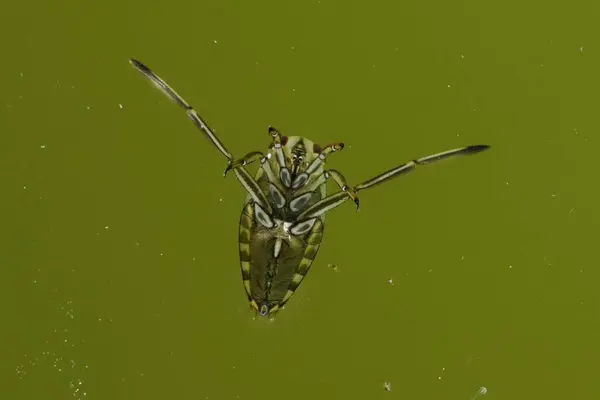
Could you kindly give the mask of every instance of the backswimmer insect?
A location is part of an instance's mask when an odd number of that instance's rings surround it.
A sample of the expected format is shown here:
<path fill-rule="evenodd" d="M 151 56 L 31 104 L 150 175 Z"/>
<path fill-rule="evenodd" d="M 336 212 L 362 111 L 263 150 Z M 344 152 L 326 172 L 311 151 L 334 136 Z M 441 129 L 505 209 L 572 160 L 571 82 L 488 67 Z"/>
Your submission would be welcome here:
<path fill-rule="evenodd" d="M 358 192 L 375 186 L 414 169 L 418 165 L 422 165 L 454 156 L 477 153 L 489 148 L 489 145 L 472 145 L 435 154 L 407 162 L 351 188 L 341 173 L 333 169 L 325 169 L 324 164 L 327 156 L 344 148 L 344 143 L 335 143 L 322 147 L 306 138 L 297 136 L 283 136 L 276 128 L 268 127 L 272 142 L 266 154 L 258 151 L 251 152 L 241 158 L 234 158 L 196 111 L 164 81 L 138 60 L 131 59 L 130 63 L 171 99 L 185 110 L 189 118 L 204 134 L 228 161 L 224 174 L 232 171 L 247 193 L 239 224 L 239 252 L 243 284 L 252 309 L 263 317 L 274 316 L 291 297 L 307 274 L 317 254 L 323 238 L 325 214 L 350 199 L 359 207 Z M 245 167 L 254 161 L 260 161 L 260 166 L 254 179 Z M 326 183 L 329 178 L 341 189 L 333 194 L 326 195 Z"/>

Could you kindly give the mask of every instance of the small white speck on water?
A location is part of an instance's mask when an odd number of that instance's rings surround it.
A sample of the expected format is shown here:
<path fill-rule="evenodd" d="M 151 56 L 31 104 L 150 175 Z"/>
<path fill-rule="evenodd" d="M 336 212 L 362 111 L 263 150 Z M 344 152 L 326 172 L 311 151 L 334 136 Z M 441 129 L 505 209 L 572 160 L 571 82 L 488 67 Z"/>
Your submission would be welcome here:
<path fill-rule="evenodd" d="M 90 110 L 90 106 L 86 106 L 87 110 Z"/>
<path fill-rule="evenodd" d="M 429 269 L 428 272 L 431 273 L 432 271 L 432 269 Z"/>
<path fill-rule="evenodd" d="M 25 75 L 21 72 L 20 75 L 22 77 Z"/>
<path fill-rule="evenodd" d="M 118 105 L 120 109 L 123 109 L 123 106 L 124 105 L 120 104 Z"/>
<path fill-rule="evenodd" d="M 108 230 L 109 228 L 108 224 L 107 226 L 104 227 L 105 230 Z"/>
<path fill-rule="evenodd" d="M 295 47 L 293 46 L 292 45 L 291 50 L 295 50 Z"/>
<path fill-rule="evenodd" d="M 541 64 L 542 69 L 544 66 L 544 64 Z"/>
<path fill-rule="evenodd" d="M 462 59 L 466 58 L 464 56 L 464 54 L 461 54 L 460 58 L 461 56 L 461 60 Z"/>
<path fill-rule="evenodd" d="M 296 89 L 294 88 L 292 88 L 292 90 L 294 93 Z"/>
<path fill-rule="evenodd" d="M 27 187 L 26 184 L 25 186 L 24 184 L 23 189 L 25 189 L 26 191 Z"/>
<path fill-rule="evenodd" d="M 438 375 L 438 380 L 441 380 L 442 378 L 441 374 L 439 377 Z M 443 373 L 445 371 L 445 367 L 443 367 L 442 370 Z"/>
<path fill-rule="evenodd" d="M 580 47 L 580 52 L 583 52 L 583 47 Z"/>
<path fill-rule="evenodd" d="M 446 86 L 449 88 L 452 86 L 449 84 Z"/>
<path fill-rule="evenodd" d="M 512 269 L 514 267 L 511 265 L 509 265 L 509 269 Z"/>
<path fill-rule="evenodd" d="M 556 193 L 552 193 L 551 196 L 553 198 L 557 197 L 556 196 Z"/>
<path fill-rule="evenodd" d="M 219 201 L 222 202 L 223 200 L 223 198 L 220 198 Z"/>
<path fill-rule="evenodd" d="M 194 261 L 197 259 L 194 257 L 191 259 Z"/>
<path fill-rule="evenodd" d="M 217 44 L 219 42 L 217 40 L 213 40 L 214 44 Z"/>
<path fill-rule="evenodd" d="M 384 382 L 384 386 L 383 384 L 384 389 L 386 392 L 390 392 L 391 390 L 391 383 L 389 382 Z"/>
<path fill-rule="evenodd" d="M 506 186 L 510 185 L 509 184 L 509 182 L 505 182 Z"/>
<path fill-rule="evenodd" d="M 471 400 L 474 400 L 476 397 L 487 394 L 487 388 L 485 387 L 480 387 L 479 389 L 472 398 Z"/>
<path fill-rule="evenodd" d="M 160 256 L 163 256 L 163 253 L 160 253 Z"/>
<path fill-rule="evenodd" d="M 388 280 L 388 284 L 392 285 L 390 286 L 395 286 L 395 284 L 394 284 L 392 279 L 391 278 Z"/>
<path fill-rule="evenodd" d="M 46 145 L 41 145 L 40 147 L 41 149 L 45 149 L 46 147 Z"/>

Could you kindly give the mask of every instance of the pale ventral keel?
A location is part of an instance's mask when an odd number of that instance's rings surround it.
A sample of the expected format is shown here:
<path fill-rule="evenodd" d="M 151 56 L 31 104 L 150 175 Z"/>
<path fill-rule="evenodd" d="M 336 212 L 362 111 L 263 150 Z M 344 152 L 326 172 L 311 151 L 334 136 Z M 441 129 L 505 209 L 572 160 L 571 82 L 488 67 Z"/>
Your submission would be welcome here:
<path fill-rule="evenodd" d="M 247 199 L 240 218 L 239 235 L 239 247 L 242 278 L 251 307 L 261 316 L 272 316 L 287 302 L 303 280 L 316 256 L 322 240 L 325 213 L 334 209 L 350 199 L 359 207 L 358 192 L 388 181 L 393 178 L 413 170 L 416 166 L 423 165 L 460 155 L 474 154 L 490 148 L 486 145 L 472 145 L 442 152 L 407 162 L 352 187 L 348 185 L 343 175 L 337 170 L 323 168 L 328 154 L 344 149 L 343 143 L 335 143 L 322 147 L 306 138 L 295 136 L 283 136 L 273 127 L 268 128 L 272 141 L 267 153 L 253 151 L 240 158 L 235 159 L 198 113 L 164 81 L 139 61 L 131 59 L 131 64 L 174 102 L 184 109 L 188 117 L 228 161 L 224 174 L 232 170 L 247 193 Z M 339 192 L 326 195 L 326 181 L 331 178 L 339 188 Z M 260 161 L 260 168 L 253 178 L 245 167 L 254 161 Z"/>

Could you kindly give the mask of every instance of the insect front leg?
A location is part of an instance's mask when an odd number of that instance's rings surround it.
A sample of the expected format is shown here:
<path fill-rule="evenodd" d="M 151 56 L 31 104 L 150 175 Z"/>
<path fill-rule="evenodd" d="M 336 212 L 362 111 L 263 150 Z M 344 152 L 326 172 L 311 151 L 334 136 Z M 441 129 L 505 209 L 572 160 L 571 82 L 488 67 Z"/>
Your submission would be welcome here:
<path fill-rule="evenodd" d="M 233 169 L 237 168 L 241 166 L 245 166 L 257 160 L 265 158 L 264 154 L 258 151 L 254 151 L 249 153 L 243 157 L 239 159 L 234 159 L 229 161 L 227 167 L 224 172 L 225 177 L 229 171 Z"/>
<path fill-rule="evenodd" d="M 324 150 L 319 149 L 320 153 L 311 163 L 306 170 L 306 171 L 297 176 L 292 184 L 292 188 L 295 189 L 301 188 L 303 186 L 307 183 L 318 168 L 326 159 L 329 154 L 333 152 L 340 151 L 344 148 L 344 144 L 340 142 L 327 145 Z"/>
<path fill-rule="evenodd" d="M 364 190 L 387 181 L 402 174 L 412 171 L 418 165 L 424 165 L 436 161 L 438 161 L 458 155 L 464 155 L 477 153 L 489 148 L 489 145 L 474 145 L 455 149 L 435 154 L 410 161 L 372 178 L 357 185 L 353 188 L 348 187 L 345 180 L 341 174 L 333 169 L 329 171 L 334 180 L 340 187 L 341 191 L 326 197 L 313 205 L 299 215 L 298 220 L 309 219 L 320 215 L 337 207 L 350 198 L 354 200 L 358 208 L 358 198 L 356 194 L 359 190 Z"/>
<path fill-rule="evenodd" d="M 134 59 L 129 59 L 132 66 L 150 80 L 152 84 L 162 91 L 166 96 L 185 110 L 188 117 L 212 143 L 217 149 L 228 161 L 228 167 L 226 171 L 230 169 L 234 169 L 236 176 L 249 195 L 259 204 L 264 207 L 267 212 L 271 213 L 272 209 L 264 194 L 257 183 L 244 167 L 250 160 L 254 161 L 255 154 L 251 153 L 245 157 L 248 158 L 244 164 L 244 158 L 240 160 L 235 160 L 231 154 L 217 137 L 209 126 L 203 121 L 194 108 L 189 105 L 180 95 L 163 80 L 145 65 Z M 229 167 L 235 163 L 235 167 Z"/>
<path fill-rule="evenodd" d="M 349 188 L 343 175 L 337 170 L 329 169 L 331 170 L 326 170 L 316 179 L 306 186 L 307 190 L 313 191 L 331 177 L 340 189 L 340 191 L 326 197 L 322 199 L 307 209 L 298 216 L 297 220 L 300 221 L 317 217 L 337 207 L 349 199 L 353 199 L 356 205 L 358 211 L 359 202 L 354 189 Z"/>
<path fill-rule="evenodd" d="M 269 126 L 269 133 L 272 137 L 273 141 L 272 147 L 273 146 L 277 164 L 279 167 L 279 178 L 285 187 L 290 188 L 292 184 L 291 178 L 291 174 L 289 170 L 289 167 L 286 162 L 285 156 L 283 151 L 283 147 L 287 138 L 281 135 L 275 127 Z"/>

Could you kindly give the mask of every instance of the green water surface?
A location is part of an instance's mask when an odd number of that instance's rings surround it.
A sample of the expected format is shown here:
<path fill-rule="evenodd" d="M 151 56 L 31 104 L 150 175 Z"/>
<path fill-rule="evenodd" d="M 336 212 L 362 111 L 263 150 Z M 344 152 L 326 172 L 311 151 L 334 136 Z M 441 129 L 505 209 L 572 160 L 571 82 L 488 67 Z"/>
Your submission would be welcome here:
<path fill-rule="evenodd" d="M 368 1 L 170 1 L 166 2 L 57 0 L 52 2 L 8 2 L 2 7 L 0 118 L 0 261 L 1 325 L 0 400 L 341 399 L 485 400 L 599 400 L 600 278 L 598 256 L 598 107 L 600 103 L 599 2 Z M 491 144 L 487 152 L 421 168 L 409 175 L 361 193 L 361 212 L 349 202 L 328 214 L 323 245 L 309 275 L 275 321 L 255 319 L 248 306 L 239 271 L 237 226 L 245 193 L 232 174 L 224 179 L 225 160 L 185 117 L 185 113 L 145 81 L 127 62 L 131 56 L 147 64 L 195 106 L 235 156 L 268 147 L 267 126 L 274 125 L 284 134 L 305 136 L 322 145 L 342 140 L 347 147 L 327 160 L 353 185 L 410 159 L 469 144 Z"/>

